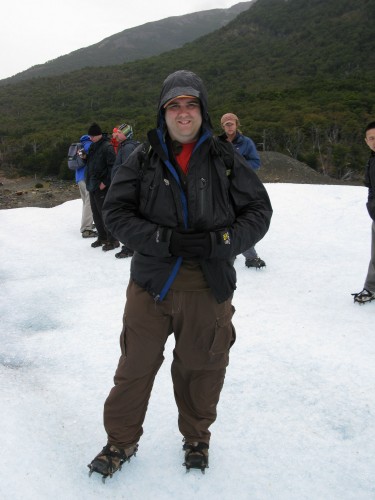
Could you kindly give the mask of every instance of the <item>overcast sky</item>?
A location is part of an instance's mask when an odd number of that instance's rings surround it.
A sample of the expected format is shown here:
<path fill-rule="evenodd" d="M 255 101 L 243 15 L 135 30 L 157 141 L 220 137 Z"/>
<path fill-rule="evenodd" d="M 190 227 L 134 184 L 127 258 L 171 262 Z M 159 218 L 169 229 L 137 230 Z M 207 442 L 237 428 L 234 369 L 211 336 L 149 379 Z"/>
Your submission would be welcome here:
<path fill-rule="evenodd" d="M 0 26 L 0 79 L 6 78 L 25 70 L 36 64 L 41 64 L 78 49 L 98 42 L 107 37 L 129 28 L 169 17 L 217 8 L 227 8 L 240 2 L 235 0 L 186 0 L 182 2 L 175 0 L 161 0 L 157 2 L 146 0 L 106 2 L 101 0 L 42 0 L 13 0 L 5 4 L 1 9 Z"/>

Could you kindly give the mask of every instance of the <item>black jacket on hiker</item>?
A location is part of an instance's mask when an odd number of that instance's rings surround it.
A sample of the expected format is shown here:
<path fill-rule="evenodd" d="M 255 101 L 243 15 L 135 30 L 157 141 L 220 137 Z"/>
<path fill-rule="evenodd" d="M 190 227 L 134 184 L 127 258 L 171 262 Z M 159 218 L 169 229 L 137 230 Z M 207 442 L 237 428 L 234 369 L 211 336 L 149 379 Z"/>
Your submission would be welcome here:
<path fill-rule="evenodd" d="M 111 171 L 116 159 L 116 155 L 112 145 L 107 135 L 103 134 L 103 137 L 97 142 L 91 144 L 87 159 L 85 177 L 87 191 L 92 192 L 98 190 L 101 182 L 108 187 L 111 182 Z"/>
<path fill-rule="evenodd" d="M 189 174 L 184 179 L 179 175 L 167 146 L 168 140 L 164 118 L 163 105 L 175 96 L 170 93 L 178 90 L 181 95 L 196 95 L 197 82 L 192 89 L 182 70 L 163 87 L 160 98 L 157 129 L 150 131 L 148 135 L 150 147 L 139 146 L 127 162 L 127 168 L 119 170 L 112 183 L 103 207 L 104 220 L 111 232 L 119 241 L 125 241 L 135 252 L 131 266 L 131 278 L 140 286 L 145 289 L 157 300 L 163 300 L 180 269 L 182 258 L 171 255 L 169 248 L 172 230 L 178 228 L 209 233 L 212 249 L 208 259 L 199 260 L 203 274 L 217 301 L 222 302 L 231 296 L 236 286 L 236 274 L 233 264 L 235 256 L 257 243 L 267 233 L 272 213 L 271 203 L 263 184 L 238 153 L 234 152 L 232 168 L 228 169 L 212 135 L 211 124 L 207 109 L 207 98 L 204 87 L 200 92 L 202 119 L 201 134 L 189 161 Z"/>
<path fill-rule="evenodd" d="M 140 143 L 137 141 L 131 139 L 127 139 L 120 143 L 118 149 L 115 162 L 113 166 L 111 174 L 111 178 L 113 179 L 116 173 L 120 166 L 124 164 L 130 155 L 134 150 Z"/>
<path fill-rule="evenodd" d="M 114 239 L 111 233 L 105 225 L 103 218 L 102 207 L 110 185 L 111 179 L 111 171 L 116 157 L 114 149 L 108 138 L 107 134 L 103 134 L 99 125 L 94 123 L 88 128 L 88 134 L 92 142 L 87 156 L 85 178 L 86 184 L 86 188 L 90 196 L 90 203 L 95 224 L 98 236 L 97 240 L 90 245 L 94 248 L 101 248 L 106 251 L 119 247 L 119 242 Z"/>
<path fill-rule="evenodd" d="M 371 218 L 375 221 L 375 153 L 372 152 L 367 164 L 365 172 L 365 178 L 364 183 L 368 190 L 368 197 L 367 206 L 368 212 Z"/>

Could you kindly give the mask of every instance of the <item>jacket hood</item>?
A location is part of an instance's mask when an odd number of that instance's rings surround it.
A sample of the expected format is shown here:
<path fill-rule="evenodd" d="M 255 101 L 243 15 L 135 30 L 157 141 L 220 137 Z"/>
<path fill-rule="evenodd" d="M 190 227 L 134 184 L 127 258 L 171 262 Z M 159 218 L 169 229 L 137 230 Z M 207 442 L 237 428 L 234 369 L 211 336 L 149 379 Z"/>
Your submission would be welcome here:
<path fill-rule="evenodd" d="M 79 140 L 82 145 L 85 152 L 88 153 L 90 147 L 92 143 L 92 142 L 89 136 L 87 135 L 82 135 Z"/>
<path fill-rule="evenodd" d="M 171 74 L 164 80 L 159 100 L 158 110 L 157 125 L 159 128 L 163 128 L 165 123 L 164 118 L 164 109 L 163 107 L 167 102 L 176 97 L 185 95 L 197 97 L 200 100 L 202 116 L 202 124 L 205 129 L 212 129 L 211 121 L 208 112 L 208 98 L 206 89 L 201 78 L 191 71 L 184 70 L 180 70 Z"/>

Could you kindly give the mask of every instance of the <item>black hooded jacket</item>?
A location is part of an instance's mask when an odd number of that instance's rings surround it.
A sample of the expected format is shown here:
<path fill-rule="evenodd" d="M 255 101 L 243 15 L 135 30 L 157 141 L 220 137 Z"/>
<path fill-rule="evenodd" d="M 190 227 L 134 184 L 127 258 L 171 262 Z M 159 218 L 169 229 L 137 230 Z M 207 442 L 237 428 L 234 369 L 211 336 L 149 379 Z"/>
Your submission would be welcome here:
<path fill-rule="evenodd" d="M 127 159 L 134 150 L 140 143 L 137 141 L 131 139 L 127 139 L 119 144 L 118 150 L 114 164 L 111 173 L 111 178 L 112 180 L 121 165 L 125 164 Z"/>
<path fill-rule="evenodd" d="M 111 171 L 116 158 L 116 155 L 108 137 L 107 134 L 103 134 L 103 137 L 97 142 L 91 144 L 87 158 L 85 177 L 86 187 L 88 191 L 92 192 L 99 189 L 100 183 L 103 182 L 105 186 L 109 186 L 111 181 Z"/>
<path fill-rule="evenodd" d="M 211 124 L 207 110 L 207 96 L 202 81 L 193 73 L 186 71 L 177 71 L 165 80 L 159 100 L 158 128 L 148 133 L 150 147 L 142 145 L 137 148 L 127 162 L 127 168 L 118 171 L 106 198 L 103 209 L 105 222 L 112 234 L 135 250 L 131 266 L 131 278 L 150 293 L 156 300 L 163 300 L 177 273 L 182 259 L 171 255 L 169 248 L 173 228 L 186 228 L 198 232 L 209 232 L 212 249 L 210 257 L 199 262 L 206 280 L 218 302 L 223 302 L 231 296 L 236 286 L 236 274 L 233 264 L 235 256 L 257 243 L 267 232 L 272 214 L 272 208 L 265 187 L 239 154 L 234 153 L 233 168 L 228 168 L 212 135 Z M 203 120 L 201 134 L 190 159 L 186 184 L 183 188 L 167 146 L 163 106 L 167 101 L 180 95 L 192 95 L 200 99 Z"/>
<path fill-rule="evenodd" d="M 367 205 L 368 212 L 371 218 L 375 221 L 375 153 L 372 152 L 368 161 L 365 172 L 365 178 L 364 183 L 367 188 L 368 186 L 368 198 Z"/>

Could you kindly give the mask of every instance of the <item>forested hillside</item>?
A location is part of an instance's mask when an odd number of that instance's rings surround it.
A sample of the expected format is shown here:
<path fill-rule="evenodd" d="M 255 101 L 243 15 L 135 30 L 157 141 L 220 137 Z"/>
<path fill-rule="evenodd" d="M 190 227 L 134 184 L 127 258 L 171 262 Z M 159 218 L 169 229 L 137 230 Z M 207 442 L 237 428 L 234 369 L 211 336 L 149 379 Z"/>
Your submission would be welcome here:
<path fill-rule="evenodd" d="M 224 27 L 178 49 L 146 59 L 118 66 L 84 69 L 56 77 L 37 79 L 0 88 L 1 140 L 0 167 L 9 171 L 66 175 L 66 153 L 68 144 L 87 131 L 88 125 L 94 120 L 109 132 L 118 122 L 127 121 L 133 124 L 138 138 L 143 139 L 148 129 L 155 125 L 156 106 L 162 81 L 173 70 L 185 68 L 197 72 L 206 82 L 209 92 L 210 113 L 217 133 L 221 114 L 228 111 L 236 112 L 241 118 L 242 130 L 253 138 L 260 148 L 282 152 L 306 162 L 314 168 L 339 178 L 361 175 L 368 153 L 363 140 L 363 128 L 368 121 L 375 119 L 374 54 L 375 0 L 258 0 L 253 6 Z"/>

